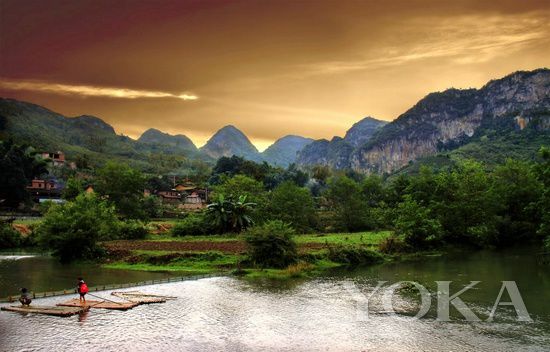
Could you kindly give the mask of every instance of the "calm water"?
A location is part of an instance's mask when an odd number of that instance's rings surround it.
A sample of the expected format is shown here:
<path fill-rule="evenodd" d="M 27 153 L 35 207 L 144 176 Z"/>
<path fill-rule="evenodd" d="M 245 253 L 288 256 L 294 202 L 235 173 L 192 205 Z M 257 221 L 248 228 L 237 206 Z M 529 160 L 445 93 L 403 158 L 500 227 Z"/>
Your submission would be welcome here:
<path fill-rule="evenodd" d="M 530 252 L 515 251 L 497 253 L 481 252 L 434 258 L 420 262 L 386 265 L 351 271 L 338 270 L 317 279 L 280 282 L 250 282 L 228 277 L 223 277 L 140 287 L 141 291 L 178 296 L 178 300 L 156 305 L 139 306 L 126 312 L 93 310 L 81 316 L 63 318 L 0 312 L 0 351 L 74 351 L 77 347 L 91 351 L 249 351 L 270 350 L 293 351 L 548 351 L 550 344 L 550 278 L 547 267 L 538 266 Z M 368 319 L 358 318 L 357 309 L 359 303 L 349 287 L 365 292 L 371 292 L 378 279 L 393 282 L 404 280 L 417 280 L 433 291 L 433 280 L 453 280 L 452 293 L 471 280 L 481 281 L 478 288 L 460 297 L 481 316 L 491 308 L 498 293 L 501 280 L 515 280 L 534 322 L 530 323 L 516 322 L 513 311 L 500 309 L 494 322 L 468 323 L 455 314 L 452 322 L 436 322 L 432 313 L 421 320 L 408 315 L 391 315 L 383 311 L 376 300 L 372 301 Z M 395 297 L 395 306 L 415 313 L 415 295 L 401 294 Z M 68 297 L 54 297 L 38 300 L 34 303 L 47 305 L 62 301 Z M 108 291 L 99 294 L 113 300 Z"/>
<path fill-rule="evenodd" d="M 16 255 L 7 255 L 0 253 L 0 298 L 18 294 L 21 287 L 26 287 L 35 292 L 46 292 L 67 289 L 76 286 L 76 277 L 84 277 L 91 286 L 96 286 L 108 284 L 137 282 L 168 277 L 169 273 L 158 273 L 131 271 L 105 269 L 96 265 L 82 264 L 62 265 L 52 257 L 23 253 Z"/>

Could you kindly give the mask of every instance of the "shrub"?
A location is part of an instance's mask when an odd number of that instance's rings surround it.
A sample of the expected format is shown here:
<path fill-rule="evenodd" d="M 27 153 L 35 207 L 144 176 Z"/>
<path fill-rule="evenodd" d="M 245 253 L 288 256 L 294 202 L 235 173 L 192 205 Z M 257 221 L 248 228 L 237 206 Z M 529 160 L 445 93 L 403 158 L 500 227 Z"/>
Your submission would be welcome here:
<path fill-rule="evenodd" d="M 0 249 L 13 248 L 19 247 L 22 243 L 22 239 L 20 234 L 8 224 L 0 224 Z"/>
<path fill-rule="evenodd" d="M 141 221 L 130 220 L 121 223 L 119 230 L 119 236 L 121 239 L 132 240 L 145 239 L 148 235 L 148 231 L 144 225 Z"/>
<path fill-rule="evenodd" d="M 297 263 L 297 246 L 293 239 L 294 231 L 289 225 L 279 220 L 267 221 L 263 226 L 257 226 L 249 229 L 246 234 L 245 239 L 248 246 L 248 253 L 250 260 L 261 267 L 276 268 L 284 268 L 291 264 Z"/>
<path fill-rule="evenodd" d="M 103 255 L 103 250 L 98 246 L 97 242 L 117 238 L 121 225 L 116 215 L 114 207 L 93 194 L 80 194 L 74 201 L 53 205 L 47 212 L 37 230 L 39 244 L 44 248 L 52 250 L 53 254 L 65 262 L 77 259 L 90 259 Z"/>
<path fill-rule="evenodd" d="M 297 262 L 299 263 L 292 264 L 287 267 L 284 271 L 287 275 L 294 278 L 299 277 L 301 277 L 304 273 L 305 272 L 310 271 L 314 269 L 314 267 L 311 263 L 305 262 Z"/>
<path fill-rule="evenodd" d="M 203 213 L 191 213 L 185 218 L 177 223 L 171 230 L 172 237 L 173 236 L 181 237 L 186 236 L 198 236 L 210 234 L 213 231 L 212 226 Z"/>
<path fill-rule="evenodd" d="M 383 256 L 378 253 L 359 246 L 337 246 L 335 247 L 330 247 L 328 256 L 330 260 L 339 263 L 352 265 L 367 264 L 373 264 L 378 263 L 383 261 Z"/>
<path fill-rule="evenodd" d="M 404 201 L 398 205 L 397 214 L 395 222 L 396 233 L 404 236 L 405 243 L 415 248 L 422 248 L 427 247 L 439 241 L 442 235 L 442 227 L 440 221 L 432 218 L 430 209 L 420 205 L 407 194 Z"/>
<path fill-rule="evenodd" d="M 406 243 L 400 238 L 396 236 L 393 235 L 383 240 L 379 243 L 379 248 L 380 252 L 389 254 L 394 253 L 406 252 L 409 249 Z"/>

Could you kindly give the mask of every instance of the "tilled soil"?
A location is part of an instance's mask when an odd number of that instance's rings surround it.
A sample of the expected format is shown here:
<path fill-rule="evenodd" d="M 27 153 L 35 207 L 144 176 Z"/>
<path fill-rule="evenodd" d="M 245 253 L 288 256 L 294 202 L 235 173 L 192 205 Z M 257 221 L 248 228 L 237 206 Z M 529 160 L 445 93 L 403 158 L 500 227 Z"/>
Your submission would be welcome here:
<path fill-rule="evenodd" d="M 104 243 L 103 246 L 108 250 L 112 252 L 120 251 L 143 250 L 176 251 L 218 251 L 228 253 L 242 253 L 246 251 L 246 243 L 239 241 L 227 241 L 223 242 L 205 241 L 188 242 L 178 241 L 149 241 L 127 240 L 121 240 L 117 241 L 112 241 Z M 315 249 L 321 249 L 325 247 L 325 245 L 321 243 L 307 243 L 299 245 L 300 251 Z"/>

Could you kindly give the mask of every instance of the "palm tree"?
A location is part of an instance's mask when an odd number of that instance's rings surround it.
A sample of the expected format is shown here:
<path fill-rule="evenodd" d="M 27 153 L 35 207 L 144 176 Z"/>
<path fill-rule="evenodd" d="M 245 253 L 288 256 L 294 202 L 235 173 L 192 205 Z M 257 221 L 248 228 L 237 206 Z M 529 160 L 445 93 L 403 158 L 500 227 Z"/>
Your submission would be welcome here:
<path fill-rule="evenodd" d="M 211 216 L 212 220 L 221 233 L 226 232 L 230 219 L 231 209 L 232 211 L 232 205 L 230 201 L 225 199 L 224 195 L 220 195 L 217 200 L 213 202 L 207 206 L 207 213 Z"/>
<path fill-rule="evenodd" d="M 251 213 L 253 209 L 256 205 L 256 203 L 246 202 L 248 196 L 244 195 L 241 195 L 236 202 L 232 202 L 233 208 L 230 218 L 232 229 L 236 232 L 240 232 L 245 229 L 253 225 L 254 221 L 249 214 Z"/>
<path fill-rule="evenodd" d="M 208 205 L 208 214 L 212 217 L 212 221 L 216 224 L 221 233 L 230 231 L 239 232 L 254 224 L 254 222 L 250 215 L 251 212 L 256 205 L 256 203 L 246 202 L 247 196 L 240 196 L 236 202 L 231 199 L 227 199 L 221 194 L 216 201 Z"/>

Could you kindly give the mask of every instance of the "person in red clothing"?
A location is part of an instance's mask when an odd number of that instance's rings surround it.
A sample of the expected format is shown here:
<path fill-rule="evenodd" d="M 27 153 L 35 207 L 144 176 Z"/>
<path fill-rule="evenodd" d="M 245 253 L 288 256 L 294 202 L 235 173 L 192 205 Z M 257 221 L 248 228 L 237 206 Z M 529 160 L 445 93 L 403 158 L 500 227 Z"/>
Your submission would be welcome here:
<path fill-rule="evenodd" d="M 87 285 L 84 281 L 83 278 L 79 277 L 78 280 L 77 292 L 79 293 L 80 297 L 79 299 L 81 303 L 86 303 L 85 295 L 88 293 L 88 289 Z"/>

